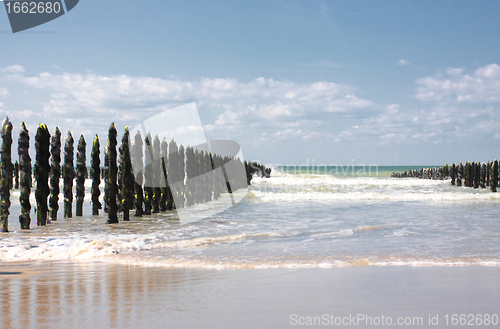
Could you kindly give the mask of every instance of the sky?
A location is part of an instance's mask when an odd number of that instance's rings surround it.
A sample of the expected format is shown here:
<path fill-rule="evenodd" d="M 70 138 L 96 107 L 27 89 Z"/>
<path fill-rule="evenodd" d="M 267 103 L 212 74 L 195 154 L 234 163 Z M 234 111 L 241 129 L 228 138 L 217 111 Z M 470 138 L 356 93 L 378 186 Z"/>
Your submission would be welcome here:
<path fill-rule="evenodd" d="M 500 10 L 499 1 L 274 1 L 175 1 L 81 0 L 74 9 L 53 21 L 19 33 L 12 33 L 5 10 L 0 10 L 0 117 L 8 116 L 14 125 L 14 140 L 18 138 L 20 123 L 25 122 L 33 139 L 40 121 L 47 125 L 52 132 L 57 125 L 63 133 L 71 130 L 76 140 L 83 133 L 89 145 L 97 133 L 103 146 L 110 123 L 115 122 L 121 139 L 125 126 L 133 127 L 155 115 L 184 104 L 195 102 L 207 139 L 228 139 L 240 143 L 245 159 L 270 164 L 297 165 L 306 164 L 347 165 L 435 165 L 463 161 L 486 161 L 500 158 Z"/>

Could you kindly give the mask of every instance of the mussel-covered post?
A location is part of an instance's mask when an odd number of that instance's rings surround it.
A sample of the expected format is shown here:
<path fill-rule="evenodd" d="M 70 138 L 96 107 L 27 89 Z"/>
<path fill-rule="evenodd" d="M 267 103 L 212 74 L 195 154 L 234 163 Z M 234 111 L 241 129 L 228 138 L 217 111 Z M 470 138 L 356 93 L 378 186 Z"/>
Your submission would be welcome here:
<path fill-rule="evenodd" d="M 496 160 L 494 161 L 493 162 L 491 175 L 490 190 L 493 192 L 497 192 L 498 182 L 498 174 L 499 176 L 498 167 L 498 161 Z"/>
<path fill-rule="evenodd" d="M 451 184 L 451 185 L 455 185 L 456 175 L 456 168 L 455 163 L 453 163 L 450 168 Z"/>
<path fill-rule="evenodd" d="M 98 135 L 96 134 L 93 144 L 91 156 L 91 169 L 92 187 L 91 191 L 92 197 L 92 215 L 99 215 L 99 209 L 102 209 L 102 205 L 99 200 L 99 197 L 101 193 L 99 187 L 101 179 L 100 176 L 100 145 Z"/>
<path fill-rule="evenodd" d="M 185 176 L 185 149 L 183 145 L 181 144 L 179 148 L 178 161 L 179 184 L 180 185 L 179 190 L 178 198 L 180 205 L 179 203 L 179 208 L 183 208 L 184 207 L 185 199 L 185 186 L 184 182 Z"/>
<path fill-rule="evenodd" d="M 118 223 L 117 208 L 117 195 L 118 191 L 117 182 L 117 153 L 116 149 L 117 143 L 117 133 L 114 122 L 112 123 L 109 129 L 108 134 L 107 148 L 109 165 L 107 172 L 106 180 L 108 187 L 107 201 L 109 209 L 108 216 L 107 224 L 111 224 Z"/>
<path fill-rule="evenodd" d="M 169 199 L 171 199 L 171 195 L 168 184 L 167 170 L 168 162 L 168 144 L 165 137 L 161 143 L 161 168 L 165 184 L 165 187 L 162 187 L 161 191 L 161 195 L 160 210 L 163 211 L 169 210 Z"/>
<path fill-rule="evenodd" d="M 485 188 L 486 186 L 486 165 L 483 161 L 480 166 L 480 181 L 479 185 L 481 188 Z"/>
<path fill-rule="evenodd" d="M 133 152 L 133 161 L 135 180 L 134 186 L 135 194 L 135 216 L 141 217 L 143 214 L 143 203 L 144 201 L 142 185 L 143 183 L 143 143 L 141 135 L 139 131 L 137 131 L 134 141 Z"/>
<path fill-rule="evenodd" d="M 58 127 L 56 127 L 53 135 L 51 138 L 51 159 L 50 182 L 50 195 L 49 200 L 50 214 L 50 218 L 53 222 L 57 220 L 57 215 L 59 208 L 59 196 L 60 190 L 59 185 L 61 173 L 61 169 L 60 165 L 61 159 L 61 133 Z"/>
<path fill-rule="evenodd" d="M 0 204 L 0 232 L 8 232 L 8 220 L 10 204 L 10 187 L 12 179 L 11 153 L 12 139 L 12 124 L 6 116 L 2 124 L 1 136 L 2 138 L 1 157 L 0 170 L 1 168 L 0 195 L 1 199 Z"/>
<path fill-rule="evenodd" d="M 153 197 L 152 201 L 153 205 L 152 213 L 157 213 L 160 211 L 161 191 L 161 187 L 164 182 L 162 175 L 161 164 L 161 160 L 160 141 L 158 135 L 156 135 L 153 144 L 153 164 L 152 162 L 154 188 L 153 193 Z"/>
<path fill-rule="evenodd" d="M 457 167 L 457 177 L 456 184 L 458 187 L 462 186 L 463 170 L 463 166 L 461 161 Z"/>
<path fill-rule="evenodd" d="M 83 206 L 85 194 L 85 180 L 87 177 L 88 173 L 86 165 L 86 143 L 83 134 L 82 134 L 79 139 L 77 147 L 77 156 L 76 163 L 77 161 L 76 184 L 76 203 L 77 201 L 76 210 L 76 216 L 83 216 Z"/>
<path fill-rule="evenodd" d="M 37 133 L 35 137 L 36 161 L 35 166 L 35 178 L 37 183 L 35 192 L 35 196 L 37 204 L 37 222 L 39 226 L 44 226 L 46 225 L 48 209 L 48 197 L 50 192 L 48 182 L 48 175 L 50 171 L 49 158 L 49 154 L 50 134 L 46 125 L 40 124 L 37 130 Z"/>
<path fill-rule="evenodd" d="M 20 198 L 21 212 L 19 218 L 21 229 L 30 229 L 30 224 L 31 220 L 30 215 L 31 206 L 30 202 L 31 184 L 31 159 L 29 153 L 29 142 L 30 140 L 29 133 L 23 121 L 22 123 L 18 143 L 18 147 L 20 178 Z"/>
<path fill-rule="evenodd" d="M 145 179 L 144 186 L 144 192 L 145 196 L 144 201 L 144 215 L 151 215 L 152 207 L 153 195 L 154 191 L 153 187 L 153 158 L 154 160 L 153 151 L 151 137 L 150 133 L 147 133 L 145 140 L 145 156 L 144 181 Z"/>
<path fill-rule="evenodd" d="M 120 193 L 123 212 L 123 221 L 129 221 L 129 211 L 133 208 L 134 204 L 134 178 L 129 145 L 129 130 L 127 126 L 122 139 L 122 142 L 119 150 L 120 152 L 120 158 L 119 162 L 120 170 L 120 177 L 119 177 L 121 189 Z"/>
<path fill-rule="evenodd" d="M 63 173 L 63 177 L 64 209 L 64 218 L 72 218 L 73 184 L 73 180 L 75 176 L 74 167 L 74 140 L 70 131 L 69 130 L 65 139 L 64 158 Z"/>

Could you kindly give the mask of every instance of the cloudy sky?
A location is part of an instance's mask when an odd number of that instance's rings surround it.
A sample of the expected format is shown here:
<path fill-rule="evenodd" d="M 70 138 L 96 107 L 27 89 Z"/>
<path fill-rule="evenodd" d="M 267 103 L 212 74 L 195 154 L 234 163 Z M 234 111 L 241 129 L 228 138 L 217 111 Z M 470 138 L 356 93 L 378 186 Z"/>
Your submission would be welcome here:
<path fill-rule="evenodd" d="M 0 116 L 8 115 L 15 126 L 14 136 L 17 140 L 20 122 L 25 121 L 33 137 L 39 122 L 84 136 L 90 141 L 96 132 L 104 140 L 111 122 L 115 121 L 121 136 L 125 126 L 134 126 L 165 110 L 192 102 L 196 103 L 208 139 L 232 139 L 241 144 L 245 158 L 274 164 L 344 164 L 417 165 L 440 164 L 469 160 L 482 162 L 500 157 L 500 7 L 499 1 L 279 1 L 168 1 L 82 0 L 72 11 L 55 20 L 24 32 L 12 34 L 6 12 L 0 9 Z"/>

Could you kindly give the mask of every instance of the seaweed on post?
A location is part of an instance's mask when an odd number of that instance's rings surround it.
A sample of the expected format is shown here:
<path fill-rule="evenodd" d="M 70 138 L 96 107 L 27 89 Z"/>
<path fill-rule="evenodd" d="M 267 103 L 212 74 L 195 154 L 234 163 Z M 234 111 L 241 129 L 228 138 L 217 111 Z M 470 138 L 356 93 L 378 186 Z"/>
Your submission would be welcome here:
<path fill-rule="evenodd" d="M 129 221 L 129 211 L 133 208 L 134 204 L 134 185 L 135 179 L 134 179 L 129 143 L 129 130 L 127 126 L 125 130 L 120 148 L 119 147 L 120 155 L 119 165 L 120 167 L 120 175 L 119 179 L 121 183 L 120 185 L 121 187 L 120 193 L 123 212 L 123 221 Z"/>
<path fill-rule="evenodd" d="M 154 189 L 153 188 L 153 158 L 154 160 L 150 133 L 148 133 L 145 139 L 145 157 L 144 180 L 145 178 L 144 187 L 145 196 L 144 201 L 144 211 L 145 215 L 151 215 Z"/>
<path fill-rule="evenodd" d="M 118 223 L 118 219 L 117 212 L 118 208 L 117 201 L 117 195 L 118 191 L 117 182 L 117 153 L 116 149 L 117 143 L 117 133 L 114 122 L 112 123 L 109 129 L 108 134 L 107 148 L 108 160 L 108 167 L 106 180 L 108 188 L 107 199 L 108 206 L 109 208 L 107 224 L 111 224 Z"/>
<path fill-rule="evenodd" d="M 31 220 L 30 215 L 31 206 L 30 202 L 31 184 L 31 159 L 29 153 L 29 142 L 30 140 L 29 133 L 23 121 L 22 123 L 19 136 L 18 145 L 19 166 L 20 180 L 20 198 L 21 212 L 19 218 L 21 229 L 30 229 L 30 224 Z"/>
<path fill-rule="evenodd" d="M 56 221 L 59 208 L 59 196 L 60 190 L 59 185 L 61 174 L 61 169 L 60 165 L 61 159 L 61 135 L 60 131 L 58 127 L 56 127 L 54 133 L 54 134 L 51 138 L 51 159 L 50 182 L 50 198 L 49 196 L 50 218 L 51 220 Z"/>
<path fill-rule="evenodd" d="M 141 135 L 139 131 L 137 131 L 134 141 L 133 152 L 133 161 L 135 180 L 134 186 L 135 194 L 135 216 L 142 217 L 143 213 L 143 203 L 144 201 L 142 185 L 143 183 L 143 143 Z"/>
<path fill-rule="evenodd" d="M 160 211 L 161 189 L 160 185 L 162 185 L 163 177 L 162 178 L 161 162 L 160 141 L 158 135 L 156 135 L 153 144 L 153 161 L 152 165 L 154 186 L 153 191 L 152 206 L 152 213 L 157 213 Z"/>
<path fill-rule="evenodd" d="M 6 116 L 2 124 L 1 136 L 2 138 L 2 146 L 0 151 L 1 155 L 0 170 L 0 219 L 0 232 L 8 232 L 8 220 L 10 204 L 10 186 L 12 179 L 11 153 L 12 139 L 12 124 Z"/>
<path fill-rule="evenodd" d="M 161 188 L 161 190 L 160 211 L 163 211 L 170 210 L 168 207 L 169 199 L 171 196 L 168 184 L 168 181 L 166 169 L 168 164 L 168 144 L 165 137 L 161 143 L 161 168 L 164 179 L 165 185 L 166 186 Z"/>
<path fill-rule="evenodd" d="M 109 151 L 108 153 L 109 146 L 107 142 L 104 147 L 104 167 L 102 170 L 102 180 L 103 178 L 105 184 L 104 189 L 104 211 L 105 213 L 109 213 L 109 201 L 108 203 L 109 195 L 109 187 L 107 177 L 108 177 L 109 167 Z"/>
<path fill-rule="evenodd" d="M 497 192 L 499 172 L 498 171 L 498 162 L 499 161 L 495 160 L 492 165 L 491 177 L 490 188 L 491 192 Z"/>
<path fill-rule="evenodd" d="M 99 209 L 102 209 L 102 205 L 99 200 L 99 196 L 101 194 L 99 186 L 101 181 L 100 158 L 100 145 L 98 135 L 96 134 L 93 144 L 91 155 L 91 173 L 90 173 L 92 180 L 91 196 L 92 200 L 92 215 L 99 215 Z"/>
<path fill-rule="evenodd" d="M 83 134 L 82 134 L 79 139 L 77 147 L 77 155 L 76 160 L 77 164 L 76 177 L 76 203 L 77 201 L 76 210 L 76 216 L 83 216 L 83 206 L 85 194 L 85 180 L 87 177 L 88 173 L 86 165 L 86 143 Z"/>
<path fill-rule="evenodd" d="M 64 156 L 63 173 L 63 182 L 64 204 L 64 218 L 72 218 L 73 184 L 73 180 L 75 176 L 74 165 L 74 140 L 70 131 L 69 130 L 65 140 Z"/>
<path fill-rule="evenodd" d="M 47 221 L 48 205 L 48 197 L 50 192 L 48 182 L 48 175 L 50 171 L 49 158 L 49 154 L 50 134 L 46 125 L 40 124 L 37 130 L 37 133 L 35 137 L 36 161 L 35 166 L 35 178 L 37 183 L 35 192 L 35 196 L 37 204 L 37 222 L 39 226 L 45 226 Z"/>

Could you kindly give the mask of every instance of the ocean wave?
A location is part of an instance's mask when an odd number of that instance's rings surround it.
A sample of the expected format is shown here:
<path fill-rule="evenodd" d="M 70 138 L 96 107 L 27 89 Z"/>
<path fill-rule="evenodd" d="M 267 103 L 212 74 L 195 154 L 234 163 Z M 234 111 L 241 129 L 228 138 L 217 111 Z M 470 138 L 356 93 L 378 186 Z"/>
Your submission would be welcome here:
<path fill-rule="evenodd" d="M 364 192 L 360 191 L 344 192 L 324 192 L 310 191 L 304 192 L 300 191 L 294 192 L 268 192 L 253 190 L 252 192 L 256 198 L 267 202 L 286 201 L 290 202 L 303 201 L 367 201 L 371 200 L 378 201 L 496 201 L 500 200 L 500 193 L 460 193 L 436 191 L 437 192 L 411 191 L 407 192 L 401 191 L 397 193 L 385 192 Z"/>

